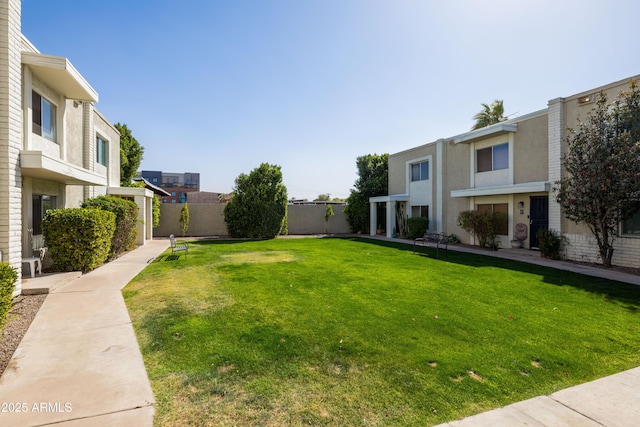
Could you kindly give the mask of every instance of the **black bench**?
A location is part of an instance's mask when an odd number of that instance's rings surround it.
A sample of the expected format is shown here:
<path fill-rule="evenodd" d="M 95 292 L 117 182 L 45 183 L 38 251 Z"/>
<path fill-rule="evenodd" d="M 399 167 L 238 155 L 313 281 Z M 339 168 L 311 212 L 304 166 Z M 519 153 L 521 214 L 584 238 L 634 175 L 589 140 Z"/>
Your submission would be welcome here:
<path fill-rule="evenodd" d="M 438 257 L 440 245 L 444 245 L 445 251 L 446 256 L 448 256 L 448 247 L 449 237 L 447 234 L 440 232 L 442 233 L 431 232 L 427 231 L 423 237 L 415 238 L 413 245 L 413 251 L 415 254 L 417 242 L 434 243 L 436 247 L 436 257 Z"/>

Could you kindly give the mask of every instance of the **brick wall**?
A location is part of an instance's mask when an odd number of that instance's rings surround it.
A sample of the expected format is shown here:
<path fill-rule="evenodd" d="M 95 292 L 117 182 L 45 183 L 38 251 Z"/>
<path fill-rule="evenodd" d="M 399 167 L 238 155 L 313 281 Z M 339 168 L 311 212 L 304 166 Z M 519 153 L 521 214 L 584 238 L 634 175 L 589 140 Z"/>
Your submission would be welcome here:
<path fill-rule="evenodd" d="M 20 0 L 0 0 L 0 250 L 3 256 L 3 261 L 9 262 L 18 269 L 21 277 L 21 260 L 22 256 L 21 233 L 22 180 L 19 164 L 19 154 L 22 147 L 21 68 L 21 47 Z M 17 283 L 16 294 L 20 292 L 20 278 Z"/>
<path fill-rule="evenodd" d="M 568 241 L 564 248 L 564 255 L 567 260 L 582 262 L 596 263 L 600 264 L 602 262 L 598 252 L 598 247 L 594 236 L 583 234 L 564 234 Z M 612 264 L 619 266 L 638 268 L 640 267 L 640 238 L 630 238 L 618 237 L 614 243 L 614 251 Z"/>
<path fill-rule="evenodd" d="M 548 179 L 552 184 L 561 179 L 562 163 L 562 158 L 564 146 L 565 123 L 564 112 L 564 103 L 562 97 L 549 101 L 548 110 Z M 561 225 L 562 217 L 560 205 L 555 200 L 554 194 L 550 194 L 549 201 L 549 229 L 561 230 Z"/>

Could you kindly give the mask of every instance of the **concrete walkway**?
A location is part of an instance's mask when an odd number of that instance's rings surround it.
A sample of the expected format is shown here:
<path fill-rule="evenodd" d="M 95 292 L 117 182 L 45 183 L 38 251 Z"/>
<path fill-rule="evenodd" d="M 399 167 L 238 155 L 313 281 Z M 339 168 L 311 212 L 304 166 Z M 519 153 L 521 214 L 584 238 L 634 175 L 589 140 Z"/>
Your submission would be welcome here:
<path fill-rule="evenodd" d="M 57 275 L 25 279 L 23 286 L 27 292 L 50 287 L 47 297 L 0 380 L 0 426 L 40 426 L 54 424 L 58 426 L 152 426 L 154 410 L 154 398 L 121 290 L 132 279 L 152 260 L 168 247 L 168 240 L 155 240 L 85 275 L 69 274 L 63 280 Z"/>

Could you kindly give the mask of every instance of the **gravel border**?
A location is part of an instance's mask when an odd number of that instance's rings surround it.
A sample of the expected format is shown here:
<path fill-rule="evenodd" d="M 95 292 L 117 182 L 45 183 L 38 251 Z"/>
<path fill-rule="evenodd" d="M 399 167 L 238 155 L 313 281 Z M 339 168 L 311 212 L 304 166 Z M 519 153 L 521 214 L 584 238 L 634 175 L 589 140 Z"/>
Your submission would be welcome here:
<path fill-rule="evenodd" d="M 0 376 L 2 375 L 17 348 L 42 304 L 46 298 L 46 294 L 38 295 L 20 295 L 14 298 L 12 307 L 8 315 L 8 322 L 1 331 L 0 342 Z"/>

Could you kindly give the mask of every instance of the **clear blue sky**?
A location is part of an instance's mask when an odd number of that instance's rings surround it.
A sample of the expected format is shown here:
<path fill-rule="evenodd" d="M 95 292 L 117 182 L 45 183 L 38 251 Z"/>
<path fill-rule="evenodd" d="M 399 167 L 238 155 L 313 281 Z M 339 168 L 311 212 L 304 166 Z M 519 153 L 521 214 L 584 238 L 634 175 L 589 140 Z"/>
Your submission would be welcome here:
<path fill-rule="evenodd" d="M 550 99 L 566 96 L 640 73 L 638 26 L 640 3 L 636 0 L 311 0 L 89 0 L 22 0 L 22 31 L 42 53 L 67 57 L 101 96 L 97 108 L 112 122 L 126 123 L 145 150 L 141 169 L 200 173 L 202 191 L 231 192 L 236 177 L 266 162 L 281 165 L 289 196 L 312 199 L 323 193 L 346 198 L 356 179 L 356 157 L 372 153 L 393 153 L 469 130 L 482 104 L 503 98 L 506 115 L 517 116 L 544 109 Z"/>

